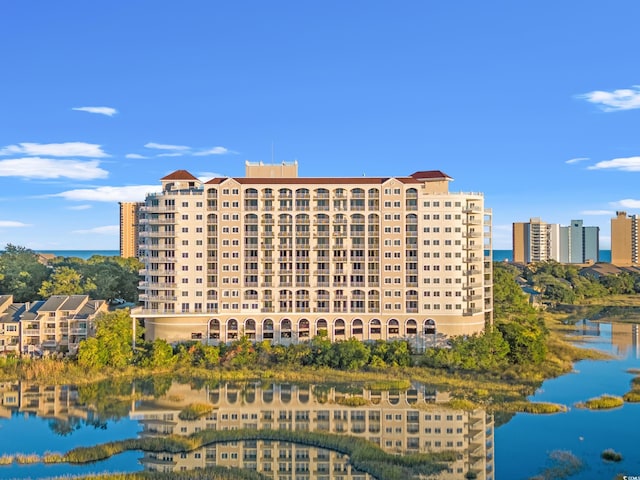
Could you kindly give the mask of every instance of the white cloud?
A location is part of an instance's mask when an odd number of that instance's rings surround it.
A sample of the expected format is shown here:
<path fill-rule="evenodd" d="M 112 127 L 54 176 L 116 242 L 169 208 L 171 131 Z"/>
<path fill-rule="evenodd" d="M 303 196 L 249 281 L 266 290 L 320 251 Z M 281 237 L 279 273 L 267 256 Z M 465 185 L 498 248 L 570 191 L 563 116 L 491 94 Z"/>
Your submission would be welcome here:
<path fill-rule="evenodd" d="M 92 234 L 111 235 L 119 233 L 119 225 L 107 225 L 109 226 L 104 226 L 83 230 L 76 230 L 71 233 L 78 234 Z"/>
<path fill-rule="evenodd" d="M 196 152 L 192 155 L 197 156 L 219 155 L 230 153 L 230 152 L 227 148 L 219 146 L 218 146 L 202 151 Z"/>
<path fill-rule="evenodd" d="M 85 205 L 81 205 L 71 206 L 67 208 L 70 210 L 75 210 L 77 211 L 91 209 L 92 207 L 92 205 L 84 204 Z"/>
<path fill-rule="evenodd" d="M 190 150 L 190 147 L 186 146 L 178 145 L 162 144 L 151 142 L 148 143 L 144 145 L 144 147 L 152 149 L 168 150 L 181 151 L 186 151 Z"/>
<path fill-rule="evenodd" d="M 590 170 L 609 169 L 613 169 L 625 171 L 640 171 L 640 156 L 633 156 L 635 157 L 617 158 L 613 159 L 599 162 L 593 165 L 586 168 Z"/>
<path fill-rule="evenodd" d="M 149 157 L 138 154 L 132 153 L 131 154 L 127 154 L 126 153 L 125 158 L 130 159 L 148 159 Z"/>
<path fill-rule="evenodd" d="M 111 117 L 119 112 L 114 108 L 108 107 L 101 106 L 103 107 L 95 107 L 88 106 L 84 107 L 75 107 L 71 110 L 80 111 L 109 116 Z"/>
<path fill-rule="evenodd" d="M 80 189 L 70 190 L 53 195 L 56 197 L 61 197 L 73 201 L 115 202 L 128 202 L 143 201 L 148 193 L 159 191 L 161 187 L 157 185 L 138 185 L 134 186 L 114 187 L 110 186 L 98 187 L 94 189 Z"/>
<path fill-rule="evenodd" d="M 158 154 L 157 157 L 177 157 L 182 156 L 185 154 L 181 152 L 175 152 L 173 153 L 168 153 Z"/>
<path fill-rule="evenodd" d="M 15 221 L 6 221 L 0 220 L 0 228 L 17 228 L 31 226 L 29 225 L 21 222 Z"/>
<path fill-rule="evenodd" d="M 640 86 L 636 85 L 629 89 L 618 89 L 611 92 L 603 91 L 594 91 L 584 94 L 578 95 L 578 98 L 587 100 L 589 102 L 599 105 L 601 109 L 607 112 L 640 108 Z"/>
<path fill-rule="evenodd" d="M 20 155 L 35 156 L 72 157 L 78 157 L 99 158 L 110 157 L 102 149 L 100 145 L 81 142 L 67 142 L 63 143 L 40 144 L 36 143 L 20 143 L 16 145 L 9 145 L 0 149 L 0 155 Z"/>
<path fill-rule="evenodd" d="M 577 158 L 573 158 L 568 160 L 567 159 L 565 163 L 570 164 L 578 163 L 579 162 L 589 160 L 589 158 L 587 157 L 579 157 Z"/>
<path fill-rule="evenodd" d="M 640 208 L 640 200 L 632 199 L 624 199 L 617 202 L 611 202 L 614 207 L 628 208 L 635 209 Z"/>
<path fill-rule="evenodd" d="M 27 158 L 21 158 L 4 160 L 0 160 L 0 177 L 16 177 L 40 179 L 48 179 L 67 178 L 79 180 L 90 180 L 102 178 L 106 178 L 109 174 L 106 170 L 99 168 L 99 161 L 96 160 L 88 161 L 49 159 L 37 157 L 29 157 Z"/>
<path fill-rule="evenodd" d="M 580 212 L 582 215 L 597 216 L 610 216 L 615 215 L 615 212 L 610 210 L 585 210 Z"/>

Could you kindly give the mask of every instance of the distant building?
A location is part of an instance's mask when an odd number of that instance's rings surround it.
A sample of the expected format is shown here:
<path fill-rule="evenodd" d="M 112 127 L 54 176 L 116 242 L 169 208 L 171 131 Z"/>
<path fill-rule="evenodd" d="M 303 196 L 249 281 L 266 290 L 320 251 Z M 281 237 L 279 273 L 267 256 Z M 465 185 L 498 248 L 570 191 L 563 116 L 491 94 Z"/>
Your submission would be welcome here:
<path fill-rule="evenodd" d="M 108 306 L 105 300 L 91 300 L 87 295 L 55 295 L 45 300 L 22 303 L 13 303 L 13 295 L 0 295 L 0 353 L 31 354 L 44 355 L 57 352 L 76 352 L 80 342 L 94 334 L 94 319 L 99 313 L 108 311 Z"/>
<path fill-rule="evenodd" d="M 639 264 L 639 244 L 640 236 L 639 219 L 637 215 L 629 215 L 624 211 L 617 211 L 615 218 L 611 219 L 611 263 L 620 266 L 629 266 Z"/>
<path fill-rule="evenodd" d="M 541 262 L 551 260 L 559 261 L 560 257 L 558 248 L 559 224 L 549 224 L 543 221 L 539 218 L 531 218 L 529 222 L 513 223 L 513 262 L 526 264 L 536 262 Z"/>
<path fill-rule="evenodd" d="M 571 220 L 571 225 L 566 227 L 560 226 L 559 230 L 560 234 L 559 239 L 559 263 L 575 264 L 596 263 L 599 261 L 599 227 L 595 226 L 585 227 L 582 220 Z"/>
<path fill-rule="evenodd" d="M 120 202 L 120 257 L 127 258 L 138 257 L 139 229 L 138 220 L 140 207 L 145 204 L 142 202 Z"/>
<path fill-rule="evenodd" d="M 560 263 L 575 264 L 595 263 L 599 261 L 599 227 L 583 227 L 583 220 L 571 220 L 571 225 L 566 227 L 555 224 L 546 223 L 539 218 L 531 218 L 529 222 L 513 223 L 513 262 L 525 264 L 548 261 L 556 261 Z"/>

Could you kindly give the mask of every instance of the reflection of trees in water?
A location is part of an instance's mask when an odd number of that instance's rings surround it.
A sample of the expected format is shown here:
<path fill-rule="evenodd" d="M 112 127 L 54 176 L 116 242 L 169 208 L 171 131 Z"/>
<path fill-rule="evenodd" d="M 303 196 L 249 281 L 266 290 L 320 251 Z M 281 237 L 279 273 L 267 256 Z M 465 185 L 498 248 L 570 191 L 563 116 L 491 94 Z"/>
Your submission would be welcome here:
<path fill-rule="evenodd" d="M 583 320 L 592 320 L 621 319 L 636 321 L 640 321 L 640 307 L 626 306 L 592 306 L 570 305 L 562 305 L 557 307 L 557 310 L 570 315 L 563 322 L 567 324 L 573 324 Z"/>
<path fill-rule="evenodd" d="M 51 431 L 60 436 L 67 436 L 85 426 L 90 426 L 96 429 L 105 430 L 107 429 L 107 422 L 96 417 L 91 411 L 87 419 L 71 416 L 64 419 L 53 419 L 48 422 L 49 427 Z"/>
<path fill-rule="evenodd" d="M 131 381 L 127 380 L 112 380 L 98 382 L 91 384 L 78 386 L 79 402 L 92 409 L 97 422 L 105 422 L 109 420 L 118 420 L 122 418 L 128 417 L 131 404 L 133 389 L 133 385 Z"/>
<path fill-rule="evenodd" d="M 171 376 L 167 375 L 154 375 L 137 379 L 134 381 L 135 391 L 137 396 L 150 396 L 154 398 L 164 396 L 171 386 L 173 380 Z"/>

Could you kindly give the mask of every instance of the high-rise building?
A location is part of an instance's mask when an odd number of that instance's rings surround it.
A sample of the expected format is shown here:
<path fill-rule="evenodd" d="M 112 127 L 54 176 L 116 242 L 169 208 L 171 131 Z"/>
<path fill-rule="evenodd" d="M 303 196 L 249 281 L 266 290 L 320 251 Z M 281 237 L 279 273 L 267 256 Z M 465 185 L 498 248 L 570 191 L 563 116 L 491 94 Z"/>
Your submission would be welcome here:
<path fill-rule="evenodd" d="M 138 224 L 139 208 L 145 203 L 141 202 L 120 202 L 120 256 L 124 258 L 138 257 L 138 251 L 139 237 L 138 232 L 139 228 Z"/>
<path fill-rule="evenodd" d="M 575 264 L 596 263 L 599 261 L 599 227 L 595 226 L 591 226 L 585 227 L 582 220 L 571 220 L 570 226 L 560 226 L 559 248 L 560 252 L 559 259 L 559 263 L 571 263 Z"/>
<path fill-rule="evenodd" d="M 639 221 L 638 215 L 629 215 L 624 211 L 616 211 L 616 217 L 611 219 L 611 263 L 618 266 L 626 266 L 637 265 L 639 263 L 639 256 L 638 247 L 640 234 Z"/>
<path fill-rule="evenodd" d="M 513 261 L 516 263 L 526 263 L 541 262 L 551 260 L 559 261 L 559 250 L 558 246 L 559 228 L 559 224 L 549 224 L 543 221 L 539 218 L 531 218 L 529 223 L 521 222 L 513 223 Z"/>
<path fill-rule="evenodd" d="M 140 211 L 140 260 L 145 264 L 140 298 L 144 303 L 131 314 L 145 324 L 146 340 L 229 342 L 245 334 L 251 341 L 298 342 L 325 331 L 332 341 L 354 337 L 362 340 L 408 338 L 419 348 L 443 335 L 480 333 L 492 318 L 491 211 L 485 208 L 482 193 L 449 193 L 450 177 L 439 171 L 421 171 L 405 177 L 298 178 L 296 164 L 268 165 L 247 163 L 245 178 L 216 178 L 204 183 L 183 169 L 161 179 L 162 192 L 149 195 Z"/>
<path fill-rule="evenodd" d="M 526 264 L 535 262 L 554 261 L 561 263 L 570 263 L 581 264 L 599 261 L 599 227 L 583 227 L 583 220 L 572 220 L 570 226 L 563 227 L 558 224 L 550 224 L 543 221 L 539 218 L 531 218 L 529 223 L 523 222 L 513 223 L 513 254 L 514 262 Z"/>

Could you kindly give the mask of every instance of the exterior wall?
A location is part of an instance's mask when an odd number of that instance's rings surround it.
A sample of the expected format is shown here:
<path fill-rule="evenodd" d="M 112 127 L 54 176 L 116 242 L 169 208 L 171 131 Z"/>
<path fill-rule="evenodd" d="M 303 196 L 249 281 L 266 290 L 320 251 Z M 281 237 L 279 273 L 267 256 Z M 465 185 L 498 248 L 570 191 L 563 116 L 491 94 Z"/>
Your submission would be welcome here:
<path fill-rule="evenodd" d="M 491 244 L 491 211 L 484 208 L 483 194 L 446 192 L 447 176 L 419 180 L 412 177 L 386 178 L 216 178 L 203 185 L 183 170 L 162 179 L 163 192 L 149 196 L 141 209 L 140 258 L 145 265 L 141 287 L 144 306 L 131 313 L 145 322 L 147 339 L 229 341 L 237 334 L 250 333 L 246 322 L 255 323 L 255 338 L 266 321 L 278 326 L 290 322 L 289 335 L 273 341 L 296 341 L 316 334 L 324 325 L 332 339 L 370 334 L 406 337 L 424 334 L 424 324 L 444 335 L 470 334 L 482 331 L 486 322 L 492 322 L 491 257 L 484 254 Z M 361 321 L 360 328 L 350 327 Z"/>
<path fill-rule="evenodd" d="M 144 204 L 140 202 L 120 202 L 120 256 L 124 258 L 138 257 L 138 246 L 139 242 L 138 231 L 138 214 L 140 206 Z"/>
<path fill-rule="evenodd" d="M 528 252 L 529 246 L 528 237 L 529 239 L 528 230 L 528 224 L 520 222 L 513 223 L 512 239 L 513 259 L 514 263 L 528 263 Z"/>
<path fill-rule="evenodd" d="M 298 167 L 297 162 L 289 163 L 275 164 L 252 163 L 247 161 L 245 164 L 246 178 L 283 178 L 292 177 L 294 178 L 298 176 Z"/>
<path fill-rule="evenodd" d="M 639 237 L 638 220 L 637 215 L 629 216 L 623 211 L 618 211 L 615 218 L 611 219 L 611 263 L 618 266 L 630 266 L 638 263 L 638 243 Z"/>

